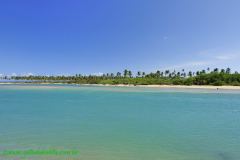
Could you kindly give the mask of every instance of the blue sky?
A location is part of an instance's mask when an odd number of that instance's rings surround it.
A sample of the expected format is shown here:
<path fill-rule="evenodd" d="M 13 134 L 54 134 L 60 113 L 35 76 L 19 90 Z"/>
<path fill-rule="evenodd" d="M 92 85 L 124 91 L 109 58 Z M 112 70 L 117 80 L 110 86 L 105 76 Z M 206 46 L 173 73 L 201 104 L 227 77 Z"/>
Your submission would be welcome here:
<path fill-rule="evenodd" d="M 140 70 L 148 72 L 157 70 L 170 69 L 182 70 L 182 68 L 194 70 L 199 69 L 219 67 L 230 67 L 234 70 L 240 71 L 240 67 L 239 63 L 240 57 L 240 9 L 239 11 L 240 1 L 236 0 L 119 0 L 92 0 L 88 1 L 78 0 L 43 0 L 39 1 L 25 0 L 2 0 L 0 3 L 0 74 L 24 74 L 28 73 L 39 74 L 72 74 L 79 73 L 86 74 L 121 71 L 127 68 L 135 71 Z"/>

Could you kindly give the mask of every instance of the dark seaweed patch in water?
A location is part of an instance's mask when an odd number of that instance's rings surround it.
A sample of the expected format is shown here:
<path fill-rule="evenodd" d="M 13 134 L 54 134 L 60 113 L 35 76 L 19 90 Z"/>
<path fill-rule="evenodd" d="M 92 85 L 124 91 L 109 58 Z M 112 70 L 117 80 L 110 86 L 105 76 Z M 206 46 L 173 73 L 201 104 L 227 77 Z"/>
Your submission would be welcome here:
<path fill-rule="evenodd" d="M 223 152 L 219 152 L 218 155 L 220 158 L 220 160 L 234 160 L 234 158 L 232 156 L 227 153 Z"/>

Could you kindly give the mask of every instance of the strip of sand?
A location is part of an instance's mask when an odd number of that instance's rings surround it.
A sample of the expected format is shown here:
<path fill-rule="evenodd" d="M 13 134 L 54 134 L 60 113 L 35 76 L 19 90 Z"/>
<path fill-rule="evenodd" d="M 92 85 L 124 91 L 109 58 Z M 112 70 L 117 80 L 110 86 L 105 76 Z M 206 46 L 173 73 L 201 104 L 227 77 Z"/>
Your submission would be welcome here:
<path fill-rule="evenodd" d="M 141 87 L 158 88 L 173 88 L 174 90 L 174 88 L 178 89 L 176 88 L 183 89 L 214 89 L 212 90 L 222 89 L 239 90 L 240 90 L 240 86 L 216 86 L 200 85 L 193 85 L 189 86 L 185 85 L 134 85 L 128 84 L 130 85 L 122 84 L 113 85 L 109 84 L 82 84 L 80 85 L 96 86 L 108 86 L 125 87 Z"/>
<path fill-rule="evenodd" d="M 240 86 L 219 86 L 201 85 L 193 85 L 189 86 L 185 85 L 141 85 L 123 84 L 118 84 L 114 85 L 110 84 L 77 84 L 75 85 L 90 86 L 100 86 L 123 87 L 138 87 L 155 88 L 164 88 L 181 89 L 209 89 L 216 90 L 220 89 L 231 90 L 240 90 Z M 8 85 L 12 84 L 19 85 L 23 84 L 26 85 L 30 85 L 34 84 L 35 85 L 39 84 L 44 85 L 51 85 L 51 84 L 55 85 L 59 84 L 66 85 L 70 85 L 66 83 L 25 83 L 7 82 L 0 82 L 0 85 L 8 84 Z M 70 84 L 73 85 L 75 84 Z M 40 85 L 39 87 L 41 87 Z"/>

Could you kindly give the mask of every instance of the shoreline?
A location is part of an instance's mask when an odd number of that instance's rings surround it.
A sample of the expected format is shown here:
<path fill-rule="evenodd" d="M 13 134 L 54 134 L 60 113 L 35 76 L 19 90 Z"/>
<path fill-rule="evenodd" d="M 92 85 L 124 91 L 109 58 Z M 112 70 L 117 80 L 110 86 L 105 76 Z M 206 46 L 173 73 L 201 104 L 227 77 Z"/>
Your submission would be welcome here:
<path fill-rule="evenodd" d="M 240 90 L 240 86 L 218 86 L 202 85 L 193 85 L 189 86 L 185 85 L 136 85 L 128 84 L 130 85 L 120 84 L 115 85 L 107 84 L 82 84 L 80 85 L 91 86 L 107 86 L 112 87 L 110 86 L 117 87 L 140 87 L 145 88 L 143 87 L 150 88 L 163 88 L 180 89 L 210 89 L 214 90 L 221 89 L 236 90 Z"/>
<path fill-rule="evenodd" d="M 108 84 L 78 84 L 60 83 L 28 83 L 10 82 L 0 82 L 0 85 L 5 85 L 3 84 L 10 85 L 23 85 L 21 84 L 28 85 L 51 85 L 49 84 L 58 85 L 56 84 L 63 85 L 75 85 L 90 86 L 94 86 L 111 87 L 133 87 L 150 88 L 162 88 L 179 89 L 204 89 L 219 90 L 217 89 L 226 90 L 240 90 L 240 86 L 219 86 L 201 85 L 193 85 L 189 86 L 185 85 L 142 85 L 124 84 L 114 84 L 116 85 Z"/>

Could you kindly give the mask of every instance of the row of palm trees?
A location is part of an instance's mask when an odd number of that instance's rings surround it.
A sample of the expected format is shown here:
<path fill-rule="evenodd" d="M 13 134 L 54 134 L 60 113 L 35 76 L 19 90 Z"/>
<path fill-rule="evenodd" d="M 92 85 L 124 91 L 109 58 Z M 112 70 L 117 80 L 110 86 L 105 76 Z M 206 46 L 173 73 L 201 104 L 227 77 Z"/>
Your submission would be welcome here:
<path fill-rule="evenodd" d="M 180 73 L 180 71 L 173 70 L 173 71 L 168 70 L 162 71 L 158 70 L 154 73 L 152 72 L 148 74 L 145 74 L 147 73 L 141 71 L 137 71 L 135 77 L 132 71 L 130 70 L 125 69 L 123 72 L 123 75 L 121 72 L 117 72 L 116 75 L 113 73 L 111 73 L 103 74 L 102 77 L 107 77 L 111 78 L 118 77 L 126 77 L 130 78 L 137 77 L 150 77 L 154 78 L 161 77 L 185 77 L 190 77 L 197 76 L 202 74 L 211 73 L 224 73 L 229 74 L 231 73 L 231 69 L 229 68 L 225 69 L 221 69 L 215 68 L 211 71 L 210 72 L 210 68 L 205 69 L 207 70 L 203 69 L 204 70 L 194 72 L 192 71 L 185 72 L 185 69 L 182 69 Z M 236 71 L 235 73 L 237 73 Z"/>
<path fill-rule="evenodd" d="M 41 80 L 46 79 L 59 80 L 78 79 L 82 78 L 83 79 L 90 79 L 96 77 L 104 79 L 123 78 L 144 78 L 142 77 L 151 78 L 161 78 L 159 77 L 168 78 L 181 77 L 183 78 L 188 77 L 192 77 L 197 76 L 202 74 L 211 73 L 220 73 L 229 74 L 231 73 L 231 69 L 229 68 L 225 69 L 221 69 L 215 68 L 211 71 L 210 68 L 205 69 L 207 70 L 195 71 L 196 72 L 190 71 L 186 72 L 184 68 L 180 71 L 172 70 L 174 71 L 167 70 L 163 71 L 157 70 L 156 72 L 152 72 L 147 74 L 146 73 L 141 71 L 137 71 L 136 74 L 132 74 L 134 73 L 130 70 L 125 69 L 122 73 L 120 72 L 115 73 L 117 74 L 111 73 L 107 73 L 100 76 L 94 75 L 92 75 L 84 76 L 80 74 L 76 74 L 75 76 L 17 76 L 11 78 L 13 79 L 38 79 L 36 80 L 41 79 Z"/>

